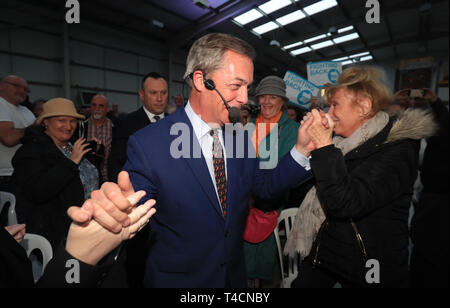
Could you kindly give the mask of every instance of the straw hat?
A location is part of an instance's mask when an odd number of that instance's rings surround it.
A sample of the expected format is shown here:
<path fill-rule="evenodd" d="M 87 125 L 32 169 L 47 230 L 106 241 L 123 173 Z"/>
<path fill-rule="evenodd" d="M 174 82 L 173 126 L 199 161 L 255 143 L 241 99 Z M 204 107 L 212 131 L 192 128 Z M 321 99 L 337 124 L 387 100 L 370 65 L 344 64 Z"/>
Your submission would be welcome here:
<path fill-rule="evenodd" d="M 79 119 L 85 119 L 85 117 L 77 112 L 73 102 L 67 99 L 61 98 L 55 98 L 50 100 L 43 104 L 43 111 L 36 121 L 37 124 L 41 124 L 43 120 L 50 117 L 59 116 L 66 116 L 73 117 Z"/>

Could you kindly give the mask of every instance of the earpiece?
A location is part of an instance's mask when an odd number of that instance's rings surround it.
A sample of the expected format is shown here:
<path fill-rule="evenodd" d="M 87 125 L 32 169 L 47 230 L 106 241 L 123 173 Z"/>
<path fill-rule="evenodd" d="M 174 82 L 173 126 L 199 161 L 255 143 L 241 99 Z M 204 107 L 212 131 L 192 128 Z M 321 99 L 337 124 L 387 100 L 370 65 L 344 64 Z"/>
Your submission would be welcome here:
<path fill-rule="evenodd" d="M 216 89 L 214 81 L 210 79 L 206 79 L 206 75 L 207 74 L 203 73 L 203 81 L 206 89 L 209 90 L 214 90 Z M 192 79 L 193 79 L 193 73 L 190 73 L 188 77 Z"/>
<path fill-rule="evenodd" d="M 224 104 L 229 114 L 229 119 L 231 123 L 237 123 L 240 119 L 240 111 L 239 109 L 235 107 L 231 107 L 222 95 L 216 88 L 214 81 L 210 79 L 206 79 L 206 75 L 203 71 L 203 81 L 206 89 L 209 90 L 213 90 L 217 92 Z M 192 80 L 193 78 L 193 73 L 192 72 L 189 76 Z"/>
<path fill-rule="evenodd" d="M 213 80 L 209 79 L 205 79 L 205 74 L 204 77 L 204 84 L 206 89 L 210 90 L 214 90 L 215 88 L 215 84 Z"/>

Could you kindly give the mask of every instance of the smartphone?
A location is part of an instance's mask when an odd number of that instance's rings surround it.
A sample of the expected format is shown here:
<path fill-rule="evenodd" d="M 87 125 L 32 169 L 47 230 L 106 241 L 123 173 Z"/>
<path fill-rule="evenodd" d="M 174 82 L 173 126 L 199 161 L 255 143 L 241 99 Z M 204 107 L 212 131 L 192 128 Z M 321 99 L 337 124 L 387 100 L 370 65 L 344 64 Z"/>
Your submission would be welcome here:
<path fill-rule="evenodd" d="M 91 141 L 86 142 L 90 145 L 86 148 L 90 148 L 92 150 L 88 153 L 95 154 L 97 147 L 97 142 L 94 140 L 89 140 Z"/>
<path fill-rule="evenodd" d="M 411 89 L 409 94 L 410 98 L 422 98 L 423 96 L 423 90 L 419 89 Z"/>

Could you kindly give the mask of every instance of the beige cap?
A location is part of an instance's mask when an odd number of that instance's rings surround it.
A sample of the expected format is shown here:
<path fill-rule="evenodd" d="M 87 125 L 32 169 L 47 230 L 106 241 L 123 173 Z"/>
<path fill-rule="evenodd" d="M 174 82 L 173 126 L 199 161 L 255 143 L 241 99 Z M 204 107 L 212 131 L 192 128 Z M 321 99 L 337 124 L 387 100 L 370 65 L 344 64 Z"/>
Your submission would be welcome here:
<path fill-rule="evenodd" d="M 63 98 L 55 98 L 50 100 L 43 104 L 43 111 L 36 121 L 37 124 L 41 124 L 42 121 L 47 118 L 57 116 L 67 116 L 76 118 L 81 119 L 85 119 L 85 117 L 77 112 L 73 102 L 67 99 Z"/>

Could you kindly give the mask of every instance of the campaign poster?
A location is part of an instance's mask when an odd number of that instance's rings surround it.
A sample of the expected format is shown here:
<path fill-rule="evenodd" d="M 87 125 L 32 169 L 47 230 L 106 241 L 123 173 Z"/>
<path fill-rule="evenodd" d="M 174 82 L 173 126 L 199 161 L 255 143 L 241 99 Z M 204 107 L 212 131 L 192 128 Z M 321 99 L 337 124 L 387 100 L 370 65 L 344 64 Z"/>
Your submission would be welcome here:
<path fill-rule="evenodd" d="M 315 85 L 307 80 L 294 73 L 290 71 L 287 71 L 284 77 L 284 80 L 286 84 L 286 95 L 289 99 L 289 102 L 303 109 L 308 110 L 311 105 L 311 96 L 320 96 L 320 88 Z"/>
<path fill-rule="evenodd" d="M 340 75 L 342 72 L 342 63 L 333 61 L 322 61 L 320 62 L 311 62 L 307 64 L 307 68 L 308 80 L 317 86 L 321 87 L 327 84 L 336 84 Z"/>

